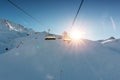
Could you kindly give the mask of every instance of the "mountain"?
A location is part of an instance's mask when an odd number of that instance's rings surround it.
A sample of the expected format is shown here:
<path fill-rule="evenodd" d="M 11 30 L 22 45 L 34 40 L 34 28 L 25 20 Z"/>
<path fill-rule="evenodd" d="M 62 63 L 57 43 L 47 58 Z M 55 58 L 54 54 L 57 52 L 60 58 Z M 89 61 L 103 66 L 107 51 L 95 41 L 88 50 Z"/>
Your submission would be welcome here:
<path fill-rule="evenodd" d="M 104 44 L 107 43 L 111 42 L 115 40 L 116 40 L 116 38 L 112 36 L 112 37 L 109 38 L 104 40 L 98 40 L 98 42 L 100 42 Z"/>
<path fill-rule="evenodd" d="M 120 80 L 120 63 L 119 65 L 120 57 L 120 39 L 116 39 L 110 38 L 102 41 L 106 41 L 108 42 L 93 41 L 85 39 L 82 39 L 78 41 L 72 41 L 69 43 L 65 42 L 61 39 L 51 40 L 44 40 L 45 35 L 46 37 L 47 32 L 34 32 L 28 36 L 25 32 L 30 32 L 23 29 L 22 32 L 17 28 L 16 30 L 16 26 L 11 26 L 15 28 L 10 29 L 10 27 L 6 27 L 5 32 L 1 32 L 0 35 L 1 35 L 0 42 L 0 49 L 3 49 L 3 46 L 12 48 L 9 50 L 4 52 L 4 54 L 0 54 L 0 80 Z M 5 43 L 4 41 L 10 40 L 9 39 L 11 40 Z M 2 26 L 4 25 L 2 22 Z M 19 35 L 17 34 L 15 33 L 19 33 Z"/>
<path fill-rule="evenodd" d="M 26 28 L 23 26 L 19 24 L 17 24 L 8 20 L 4 19 L 0 19 L 0 31 L 2 31 L 7 32 L 8 30 L 8 32 L 13 31 L 25 33 L 29 33 L 34 31 L 31 29 Z"/>
<path fill-rule="evenodd" d="M 14 39 L 15 39 L 19 37 L 24 37 L 34 32 L 32 29 L 28 29 L 23 26 L 19 24 L 17 24 L 8 20 L 2 19 L 0 19 L 0 53 L 4 53 L 6 50 L 5 49 L 7 48 L 12 49 L 14 46 Z"/>

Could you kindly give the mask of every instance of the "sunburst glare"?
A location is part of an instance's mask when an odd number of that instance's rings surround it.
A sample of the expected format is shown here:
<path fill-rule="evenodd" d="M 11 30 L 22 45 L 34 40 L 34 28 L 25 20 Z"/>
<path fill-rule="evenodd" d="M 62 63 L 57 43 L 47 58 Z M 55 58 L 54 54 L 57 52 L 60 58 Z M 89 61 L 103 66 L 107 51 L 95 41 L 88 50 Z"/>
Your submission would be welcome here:
<path fill-rule="evenodd" d="M 72 29 L 70 32 L 70 35 L 71 39 L 76 41 L 77 39 L 77 41 L 84 37 L 85 36 L 85 32 L 80 30 L 81 29 L 73 28 Z"/>

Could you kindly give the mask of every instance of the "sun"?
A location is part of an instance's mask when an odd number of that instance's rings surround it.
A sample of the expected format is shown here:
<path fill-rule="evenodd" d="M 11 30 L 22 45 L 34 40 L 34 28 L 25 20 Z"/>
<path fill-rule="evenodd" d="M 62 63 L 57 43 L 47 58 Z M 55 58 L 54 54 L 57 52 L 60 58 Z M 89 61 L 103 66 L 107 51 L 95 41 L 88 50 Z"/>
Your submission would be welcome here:
<path fill-rule="evenodd" d="M 72 40 L 80 40 L 82 38 L 82 34 L 79 29 L 75 29 L 75 28 L 70 31 L 70 36 Z"/>

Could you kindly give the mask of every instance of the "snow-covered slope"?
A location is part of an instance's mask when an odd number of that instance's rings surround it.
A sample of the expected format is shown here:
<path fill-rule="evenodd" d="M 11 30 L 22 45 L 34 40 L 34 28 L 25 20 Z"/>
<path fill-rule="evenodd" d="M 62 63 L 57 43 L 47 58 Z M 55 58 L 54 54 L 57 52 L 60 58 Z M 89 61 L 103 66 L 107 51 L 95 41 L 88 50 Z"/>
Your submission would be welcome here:
<path fill-rule="evenodd" d="M 105 44 L 103 45 L 111 50 L 116 52 L 120 54 L 120 39 L 113 39 L 115 40 L 108 41 L 104 43 L 101 44 Z"/>
<path fill-rule="evenodd" d="M 0 53 L 2 53 L 6 52 L 6 48 L 10 49 L 9 50 L 13 48 L 14 47 L 13 43 L 14 45 L 14 39 L 18 38 L 19 37 L 24 37 L 28 35 L 29 34 L 33 33 L 34 31 L 30 29 L 24 28 L 22 25 L 14 23 L 10 21 L 4 19 L 0 19 Z"/>
<path fill-rule="evenodd" d="M 103 46 L 104 46 L 109 49 L 115 52 L 120 53 L 120 39 L 115 39 L 114 37 L 110 37 L 110 38 L 103 40 L 97 41 L 103 44 Z"/>
<path fill-rule="evenodd" d="M 77 42 L 73 41 L 69 43 L 64 42 L 62 39 L 52 40 L 44 40 L 44 38 L 47 33 L 45 32 L 34 32 L 25 28 L 24 27 L 11 22 L 7 20 L 1 20 L 0 23 L 0 50 L 2 53 L 5 52 L 4 54 L 0 54 L 0 80 L 120 80 L 120 63 L 119 65 L 120 57 L 120 39 L 108 39 L 100 41 L 94 41 L 83 39 Z M 6 46 L 9 50 L 6 52 L 5 50 Z M 25 35 L 29 33 L 30 34 L 29 36 Z"/>
<path fill-rule="evenodd" d="M 100 43 L 105 44 L 113 41 L 116 40 L 115 37 L 110 37 L 110 38 L 103 40 L 98 40 L 98 42 L 102 42 Z"/>
<path fill-rule="evenodd" d="M 51 41 L 44 40 L 44 33 L 45 35 L 44 31 L 43 33 L 32 34 L 32 35 L 25 37 L 15 39 L 15 43 L 16 47 L 4 54 L 1 54 L 0 57 L 0 80 L 120 80 L 120 63 L 119 65 L 120 57 L 120 52 L 117 52 L 111 49 L 105 44 L 99 43 L 101 42 L 96 41 L 84 40 L 86 39 L 81 40 L 77 43 L 78 42 L 72 42 L 68 44 L 61 40 L 57 40 Z M 118 40 L 114 42 L 113 43 L 119 44 L 120 41 L 120 40 Z M 116 47 L 120 47 L 119 45 L 118 46 L 114 45 L 115 49 Z M 113 46 L 113 44 L 109 45 L 112 46 Z"/>

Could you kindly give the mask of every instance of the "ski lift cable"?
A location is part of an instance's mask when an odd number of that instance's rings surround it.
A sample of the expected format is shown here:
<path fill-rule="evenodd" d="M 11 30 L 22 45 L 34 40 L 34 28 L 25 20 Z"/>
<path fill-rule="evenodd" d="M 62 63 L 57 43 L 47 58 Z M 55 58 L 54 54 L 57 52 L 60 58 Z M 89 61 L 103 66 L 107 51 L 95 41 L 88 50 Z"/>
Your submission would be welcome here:
<path fill-rule="evenodd" d="M 82 0 L 80 4 L 77 12 L 74 18 L 72 25 L 73 28 L 74 25 L 76 20 L 81 8 L 84 1 L 85 0 Z"/>
<path fill-rule="evenodd" d="M 10 0 L 8 0 L 8 2 L 18 9 L 31 18 L 38 23 L 42 26 L 44 26 L 42 23 L 40 24 L 40 21 L 27 12 L 19 6 L 12 1 Z"/>

